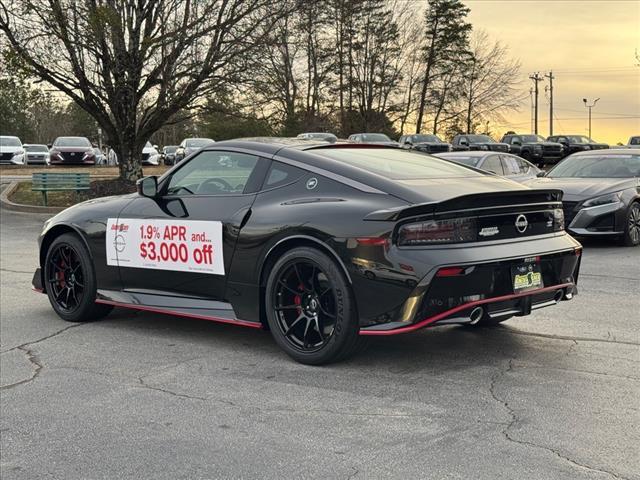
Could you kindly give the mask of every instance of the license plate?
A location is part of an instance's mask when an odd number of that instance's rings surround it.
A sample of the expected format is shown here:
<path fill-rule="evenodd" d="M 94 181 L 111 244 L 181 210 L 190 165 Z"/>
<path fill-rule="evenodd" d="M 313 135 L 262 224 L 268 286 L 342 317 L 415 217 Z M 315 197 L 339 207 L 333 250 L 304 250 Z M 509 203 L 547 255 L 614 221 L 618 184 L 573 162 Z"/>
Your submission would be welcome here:
<path fill-rule="evenodd" d="M 539 264 L 535 263 L 525 263 L 512 267 L 513 287 L 515 293 L 544 287 L 543 286 L 543 282 Z"/>

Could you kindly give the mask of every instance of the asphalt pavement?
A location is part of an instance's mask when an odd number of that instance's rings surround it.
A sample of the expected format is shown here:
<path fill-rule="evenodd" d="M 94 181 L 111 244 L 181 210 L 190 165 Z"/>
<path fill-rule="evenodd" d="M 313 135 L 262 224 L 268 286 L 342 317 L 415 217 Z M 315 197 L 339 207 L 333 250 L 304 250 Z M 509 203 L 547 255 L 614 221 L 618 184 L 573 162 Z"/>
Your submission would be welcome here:
<path fill-rule="evenodd" d="M 603 241 L 585 243 L 579 296 L 572 300 L 488 330 L 446 326 L 403 336 L 371 338 L 365 351 L 349 361 L 325 367 L 297 365 L 279 350 L 267 332 L 176 317 L 117 310 L 101 322 L 69 324 L 55 316 L 45 296 L 30 291 L 31 276 L 37 265 L 36 237 L 46 216 L 0 211 L 0 381 L 0 477 L 4 479 L 114 479 L 305 478 L 378 479 L 397 478 L 472 479 L 640 479 L 640 248 L 621 248 Z"/>

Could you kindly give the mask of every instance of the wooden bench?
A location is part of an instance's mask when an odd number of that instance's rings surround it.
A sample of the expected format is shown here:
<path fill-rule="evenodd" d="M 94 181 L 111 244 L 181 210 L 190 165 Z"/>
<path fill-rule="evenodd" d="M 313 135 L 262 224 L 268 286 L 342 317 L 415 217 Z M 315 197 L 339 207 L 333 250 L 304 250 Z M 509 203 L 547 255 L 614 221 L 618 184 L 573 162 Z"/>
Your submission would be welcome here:
<path fill-rule="evenodd" d="M 74 191 L 77 193 L 81 191 L 90 189 L 90 178 L 89 173 L 32 173 L 32 191 L 40 191 L 43 196 L 43 201 L 46 207 L 48 203 L 47 192 L 54 191 Z"/>

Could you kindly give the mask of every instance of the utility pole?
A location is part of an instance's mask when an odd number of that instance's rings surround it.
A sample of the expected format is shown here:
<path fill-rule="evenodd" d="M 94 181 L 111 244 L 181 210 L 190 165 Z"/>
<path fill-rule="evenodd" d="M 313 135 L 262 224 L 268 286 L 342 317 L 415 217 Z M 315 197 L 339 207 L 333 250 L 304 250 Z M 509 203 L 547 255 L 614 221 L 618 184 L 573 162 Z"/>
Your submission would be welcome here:
<path fill-rule="evenodd" d="M 554 78 L 552 70 L 544 76 L 549 79 L 550 106 L 549 119 L 549 136 L 553 136 L 553 82 Z"/>
<path fill-rule="evenodd" d="M 592 109 L 596 104 L 599 100 L 601 98 L 596 98 L 591 105 L 589 105 L 587 99 L 583 97 L 583 101 L 586 108 L 588 108 L 588 126 L 589 138 L 591 141 L 592 135 L 592 120 L 591 122 L 592 116 Z"/>
<path fill-rule="evenodd" d="M 530 132 L 533 132 L 534 128 L 534 123 L 533 125 L 534 119 L 534 111 L 533 92 L 533 88 L 531 87 L 529 91 L 530 97 Z"/>
<path fill-rule="evenodd" d="M 537 72 L 529 77 L 529 78 L 534 81 L 535 105 L 534 106 L 534 132 L 532 133 L 538 134 L 538 103 L 539 91 L 538 82 L 543 81 L 543 77 L 540 77 L 539 72 Z"/>

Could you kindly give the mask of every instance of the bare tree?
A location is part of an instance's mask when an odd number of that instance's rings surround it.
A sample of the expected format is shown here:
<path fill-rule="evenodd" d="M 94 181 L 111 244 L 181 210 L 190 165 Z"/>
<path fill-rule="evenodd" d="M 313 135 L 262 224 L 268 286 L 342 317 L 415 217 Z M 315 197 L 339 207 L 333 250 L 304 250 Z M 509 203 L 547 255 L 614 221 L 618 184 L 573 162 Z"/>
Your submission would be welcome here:
<path fill-rule="evenodd" d="M 425 40 L 422 72 L 422 81 L 416 123 L 416 132 L 421 133 L 430 88 L 434 79 L 439 73 L 440 67 L 452 57 L 458 57 L 466 50 L 468 43 L 468 36 L 471 30 L 471 24 L 467 23 L 466 18 L 470 10 L 459 0 L 430 0 L 425 15 Z"/>
<path fill-rule="evenodd" d="M 481 30 L 474 33 L 471 44 L 471 58 L 466 64 L 461 76 L 463 83 L 461 104 L 467 131 L 471 134 L 480 122 L 492 119 L 502 119 L 501 115 L 505 112 L 518 109 L 521 101 L 517 93 L 517 87 L 519 83 L 520 65 L 519 61 L 509 58 L 508 49 L 498 41 L 492 43 L 486 31 Z"/>
<path fill-rule="evenodd" d="M 199 98 L 212 94 L 227 85 L 240 82 L 244 78 L 249 55 L 260 43 L 276 21 L 287 13 L 280 3 L 269 0 L 0 0 L 0 29 L 9 47 L 9 54 L 20 59 L 24 71 L 62 91 L 93 117 L 106 134 L 120 161 L 120 177 L 130 182 L 142 177 L 140 158 L 143 144 L 171 118 L 196 106 Z"/>

